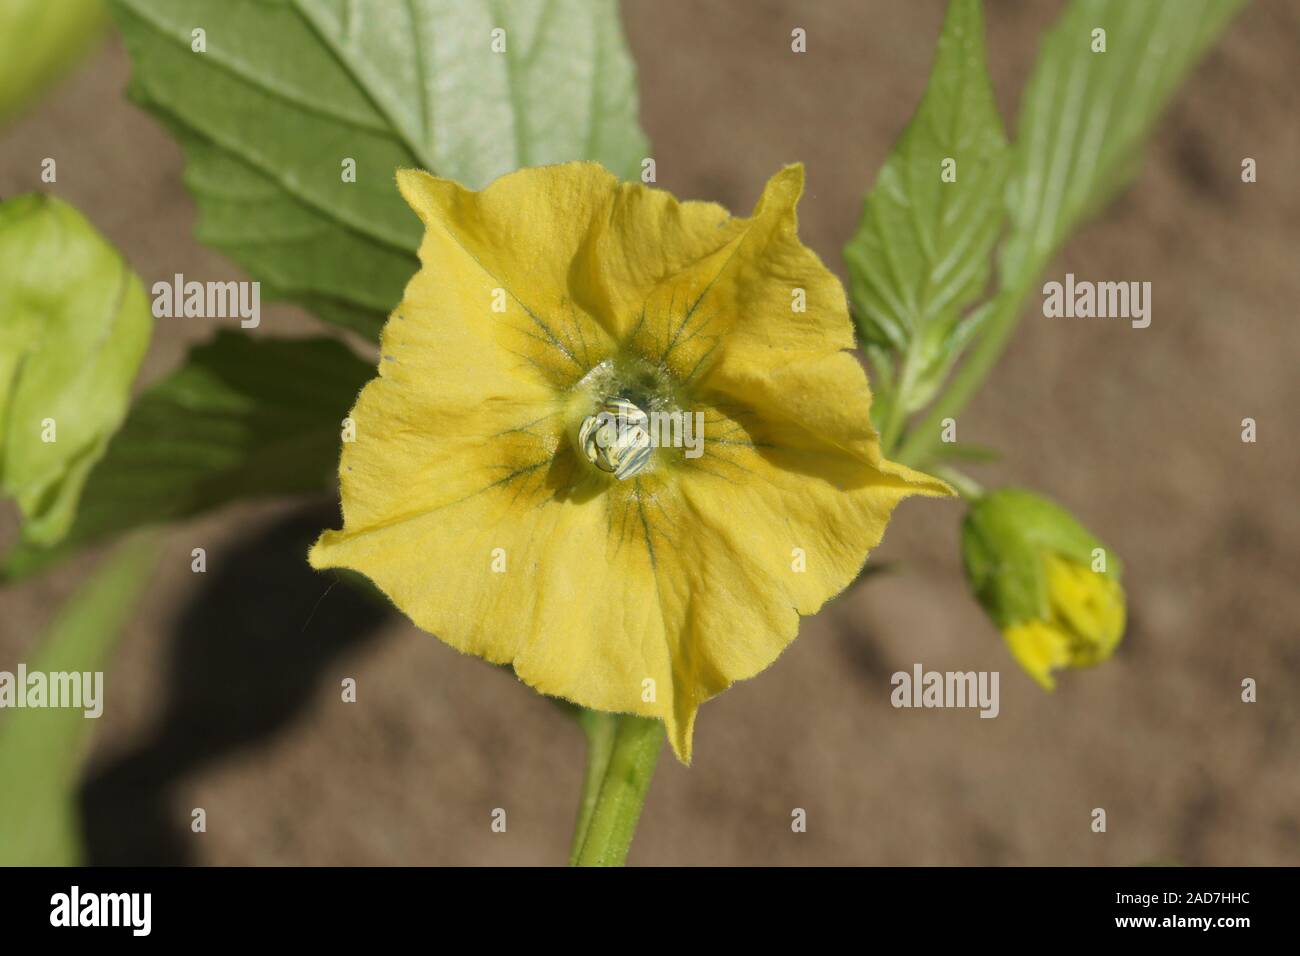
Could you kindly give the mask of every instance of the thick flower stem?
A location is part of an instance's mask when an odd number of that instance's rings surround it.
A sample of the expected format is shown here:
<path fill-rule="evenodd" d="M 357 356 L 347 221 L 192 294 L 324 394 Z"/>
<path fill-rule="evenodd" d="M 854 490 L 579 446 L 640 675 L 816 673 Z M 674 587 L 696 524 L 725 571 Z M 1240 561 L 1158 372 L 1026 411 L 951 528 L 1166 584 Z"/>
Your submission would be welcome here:
<path fill-rule="evenodd" d="M 587 737 L 587 756 L 582 791 L 570 849 L 570 865 L 576 865 L 581 851 L 609 764 L 618 725 L 618 715 L 581 708 L 577 719 Z"/>
<path fill-rule="evenodd" d="M 619 866 L 625 862 L 664 738 L 661 721 L 628 715 L 598 714 L 589 712 L 581 718 L 589 740 L 588 765 L 570 859 L 571 866 Z"/>

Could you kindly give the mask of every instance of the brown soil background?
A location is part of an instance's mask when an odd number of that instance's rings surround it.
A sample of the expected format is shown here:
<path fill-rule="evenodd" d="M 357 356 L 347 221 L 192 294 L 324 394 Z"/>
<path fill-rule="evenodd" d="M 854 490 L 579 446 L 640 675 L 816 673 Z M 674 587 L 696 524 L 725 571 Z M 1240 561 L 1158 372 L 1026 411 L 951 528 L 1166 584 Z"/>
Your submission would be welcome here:
<path fill-rule="evenodd" d="M 960 504 L 913 501 L 901 507 L 877 559 L 903 563 L 900 573 L 877 576 L 803 625 L 800 637 L 774 667 L 702 709 L 692 769 L 663 756 L 630 861 L 639 864 L 1284 864 L 1300 863 L 1299 717 L 1300 519 L 1294 501 L 1300 454 L 1285 434 L 1299 405 L 1300 191 L 1295 187 L 1300 6 L 1278 0 L 1255 0 L 1191 77 L 1162 120 L 1137 182 L 1061 253 L 1049 274 L 1153 282 L 1154 324 L 1142 332 L 1121 323 L 1063 323 L 1029 313 L 995 376 L 959 421 L 961 440 L 998 446 L 1006 458 L 973 472 L 984 484 L 1019 483 L 1048 492 L 1073 509 L 1125 559 L 1132 624 L 1117 657 L 1045 694 L 1016 669 L 997 635 L 967 595 L 956 551 Z M 581 734 L 561 712 L 502 672 L 456 653 L 395 617 L 376 624 L 364 641 L 335 636 L 327 655 L 311 642 L 368 613 L 336 589 L 304 628 L 325 585 L 286 559 L 332 512 L 308 515 L 276 550 L 260 536 L 291 504 L 246 505 L 168 531 L 166 556 L 111 665 L 106 716 L 95 726 L 84 805 L 96 862 L 186 861 L 204 864 L 557 864 L 565 859 L 584 757 Z M 624 15 L 642 80 L 642 119 L 655 148 L 660 186 L 747 212 L 768 175 L 786 161 L 805 161 L 810 183 L 800 214 L 802 236 L 837 270 L 865 191 L 922 94 L 942 16 L 941 2 L 631 1 Z M 212 279 L 240 277 L 228 261 L 193 241 L 194 207 L 181 184 L 181 153 L 157 124 L 121 98 L 129 65 L 114 38 L 84 68 L 0 137 L 0 196 L 38 188 L 41 157 L 59 159 L 58 194 L 78 205 L 124 252 L 147 282 L 179 272 Z M 919 661 L 928 668 L 1001 670 L 1001 715 L 891 709 L 889 674 Z M 1009 127 L 1042 30 L 1060 5 L 994 0 L 986 5 L 991 68 Z M 0 669 L 29 659 L 46 620 L 94 563 L 92 556 L 0 595 Z M 160 320 L 142 380 L 156 380 L 212 329 L 194 320 Z M 320 327 L 293 308 L 267 309 L 260 332 L 307 335 Z M 190 574 L 189 550 L 208 547 L 209 575 Z M 789 30 L 807 28 L 808 54 L 789 54 Z M 358 679 L 359 703 L 339 702 L 342 677 Z M 1241 157 L 1258 160 L 1259 183 L 1240 183 Z M 208 833 L 189 833 L 189 810 L 206 808 Z M 1258 444 L 1238 440 L 1244 416 L 1258 419 Z M 1258 680 L 1259 703 L 1240 703 L 1240 680 Z M 1108 833 L 1090 832 L 1091 808 L 1107 808 Z M 808 833 L 791 833 L 792 808 L 808 810 Z M 490 832 L 491 811 L 508 810 L 508 833 Z"/>

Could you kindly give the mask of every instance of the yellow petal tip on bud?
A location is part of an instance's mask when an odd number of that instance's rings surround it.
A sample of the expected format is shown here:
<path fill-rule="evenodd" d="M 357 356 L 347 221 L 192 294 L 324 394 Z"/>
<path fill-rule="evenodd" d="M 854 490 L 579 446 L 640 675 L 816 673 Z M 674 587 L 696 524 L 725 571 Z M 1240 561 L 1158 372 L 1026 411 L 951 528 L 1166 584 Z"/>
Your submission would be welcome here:
<path fill-rule="evenodd" d="M 977 597 L 999 627 L 1015 660 L 1036 682 L 1049 691 L 1055 688 L 1054 670 L 1088 667 L 1110 658 L 1122 638 L 1126 619 L 1125 596 L 1119 577 L 1119 563 L 1112 556 L 1108 570 L 1103 546 L 1067 512 L 1037 495 L 1014 489 L 989 494 L 972 506 L 963 531 L 963 551 L 968 574 Z"/>

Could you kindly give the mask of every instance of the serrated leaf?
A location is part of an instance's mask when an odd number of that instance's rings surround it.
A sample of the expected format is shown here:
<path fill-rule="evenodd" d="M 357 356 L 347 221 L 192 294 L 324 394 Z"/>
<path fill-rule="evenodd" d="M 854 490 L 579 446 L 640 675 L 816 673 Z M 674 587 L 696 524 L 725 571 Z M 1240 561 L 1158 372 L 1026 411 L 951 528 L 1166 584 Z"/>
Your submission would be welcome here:
<path fill-rule="evenodd" d="M 1148 133 L 1162 109 L 1185 75 L 1245 1 L 1238 0 L 1073 0 L 1057 24 L 1047 33 L 1023 97 L 1008 196 L 1012 228 L 999 259 L 1002 284 L 1011 289 L 1033 280 L 1068 235 L 1130 180 Z M 1093 30 L 1105 29 L 1106 52 L 1093 52 Z"/>
<path fill-rule="evenodd" d="M 67 537 L 54 549 L 41 548 L 25 536 L 3 567 L 5 577 L 20 577 L 45 567 L 73 549 L 136 528 L 192 516 L 241 498 L 302 493 L 327 489 L 338 460 L 342 423 L 360 389 L 375 371 L 343 344 L 329 339 L 265 339 L 223 330 L 212 342 L 194 349 L 183 367 L 142 394 L 87 482 L 80 509 Z"/>
<path fill-rule="evenodd" d="M 45 545 L 60 539 L 70 526 L 85 478 L 126 413 L 131 385 L 149 342 L 153 317 L 141 283 L 118 252 L 70 205 L 46 195 L 31 194 L 0 203 L 0 488 L 17 502 L 24 519 L 24 536 Z"/>
<path fill-rule="evenodd" d="M 80 864 L 82 855 L 76 804 L 77 776 L 85 750 L 87 736 L 97 721 L 86 717 L 86 709 L 101 709 L 113 692 L 102 682 L 95 707 L 0 709 L 0 859 L 0 866 L 63 866 Z M 92 673 L 104 671 L 109 655 L 144 586 L 157 557 L 156 543 L 147 540 L 131 541 L 109 556 L 61 609 L 34 659 L 27 664 L 27 673 Z M 16 694 L 25 688 L 13 687 Z"/>
<path fill-rule="evenodd" d="M 866 198 L 858 230 L 845 249 L 853 301 L 863 337 L 873 345 L 909 355 L 900 373 L 899 398 L 907 412 L 922 404 L 934 392 L 936 372 L 946 368 L 953 343 L 949 341 L 963 310 L 985 289 L 991 268 L 991 250 L 1003 224 L 1002 189 L 1007 167 L 1007 146 L 985 63 L 983 18 L 978 0 L 953 0 L 948 9 L 933 68 L 923 99 Z M 943 181 L 944 163 L 951 162 L 956 181 Z"/>
<path fill-rule="evenodd" d="M 415 255 L 422 229 L 393 186 L 396 168 L 421 167 L 476 189 L 516 167 L 592 158 L 624 177 L 635 175 L 648 146 L 637 122 L 635 72 L 621 33 L 616 0 L 554 0 L 532 3 L 452 0 L 110 0 L 134 66 L 131 95 L 165 121 L 187 151 L 186 182 L 200 207 L 199 239 L 226 252 L 265 285 L 264 291 L 304 304 L 323 318 L 374 335 L 418 265 Z M 343 182 L 343 161 L 355 161 L 356 182 Z M 194 52 L 196 30 L 202 29 L 205 52 Z"/>

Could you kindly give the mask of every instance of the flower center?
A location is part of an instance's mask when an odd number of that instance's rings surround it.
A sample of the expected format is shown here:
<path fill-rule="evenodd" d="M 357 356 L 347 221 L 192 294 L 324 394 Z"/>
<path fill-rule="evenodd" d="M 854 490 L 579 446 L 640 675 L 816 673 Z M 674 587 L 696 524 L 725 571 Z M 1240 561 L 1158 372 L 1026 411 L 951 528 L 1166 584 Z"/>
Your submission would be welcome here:
<path fill-rule="evenodd" d="M 622 398 L 605 399 L 597 413 L 584 418 L 579 428 L 578 441 L 587 459 L 598 468 L 622 480 L 632 477 L 644 470 L 651 458 L 651 440 L 648 415 L 633 402 Z"/>

